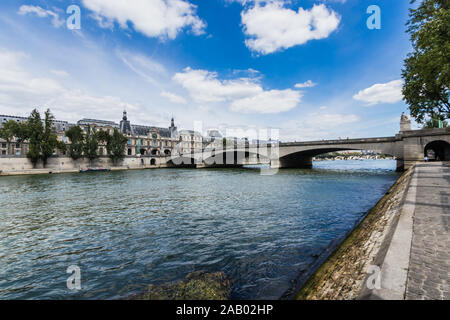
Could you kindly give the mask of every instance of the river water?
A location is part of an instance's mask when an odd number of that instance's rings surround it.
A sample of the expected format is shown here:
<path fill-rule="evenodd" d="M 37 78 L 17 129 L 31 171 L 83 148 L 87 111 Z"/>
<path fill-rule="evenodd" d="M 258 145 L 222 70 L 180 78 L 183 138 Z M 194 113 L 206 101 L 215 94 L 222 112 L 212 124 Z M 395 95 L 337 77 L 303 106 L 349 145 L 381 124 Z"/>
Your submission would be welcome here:
<path fill-rule="evenodd" d="M 364 161 L 333 161 L 315 162 L 313 170 L 282 170 L 274 176 L 261 176 L 258 169 L 167 169 L 98 173 L 0 177 L 0 299 L 109 299 L 122 298 L 141 291 L 148 284 L 158 284 L 182 279 L 189 273 L 196 270 L 223 271 L 234 280 L 232 299 L 277 299 L 288 289 L 301 270 L 305 270 L 332 241 L 348 232 L 383 195 L 398 178 L 393 160 L 368 160 Z M 72 265 L 80 266 L 82 290 L 72 291 L 67 289 L 67 268 Z"/>

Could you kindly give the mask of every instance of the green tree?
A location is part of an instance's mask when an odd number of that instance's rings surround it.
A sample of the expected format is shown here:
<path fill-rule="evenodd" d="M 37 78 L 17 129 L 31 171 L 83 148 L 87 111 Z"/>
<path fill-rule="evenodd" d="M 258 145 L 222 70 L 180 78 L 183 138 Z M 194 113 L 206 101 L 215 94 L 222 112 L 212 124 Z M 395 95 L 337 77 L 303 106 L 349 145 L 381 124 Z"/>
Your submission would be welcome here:
<path fill-rule="evenodd" d="M 87 132 L 84 138 L 83 152 L 85 157 L 87 157 L 90 161 L 91 162 L 97 158 L 99 157 L 98 152 L 99 142 L 98 137 L 90 126 L 87 127 Z"/>
<path fill-rule="evenodd" d="M 45 113 L 44 124 L 44 128 L 41 143 L 41 152 L 40 157 L 43 162 L 45 168 L 49 157 L 53 155 L 56 148 L 62 151 L 66 151 L 66 146 L 63 142 L 58 140 L 56 132 L 54 126 L 53 127 L 54 121 L 54 117 L 51 113 L 48 108 Z"/>
<path fill-rule="evenodd" d="M 35 167 L 40 158 L 41 150 L 41 144 L 43 136 L 44 129 L 40 114 L 38 110 L 34 109 L 31 114 L 26 124 L 27 128 L 27 138 L 29 141 L 29 150 L 27 156 Z"/>
<path fill-rule="evenodd" d="M 69 147 L 69 153 L 70 157 L 74 160 L 76 160 L 82 157 L 83 156 L 84 144 L 84 137 L 83 130 L 78 126 L 72 126 L 65 132 L 66 136 L 70 139 L 71 143 Z"/>
<path fill-rule="evenodd" d="M 27 156 L 35 167 L 39 160 L 42 160 L 45 168 L 48 158 L 54 153 L 55 149 L 65 151 L 66 147 L 64 143 L 58 140 L 53 124 L 54 124 L 54 118 L 49 109 L 45 113 L 44 123 L 42 122 L 40 114 L 35 108 L 25 124 L 21 125 L 16 129 L 20 140 L 29 140 L 29 149 Z"/>
<path fill-rule="evenodd" d="M 450 83 L 450 0 L 423 0 L 416 9 L 410 9 L 410 18 L 407 24 L 407 32 L 409 33 L 413 48 L 413 52 L 409 54 L 404 62 L 404 67 L 402 71 L 402 76 L 404 80 L 403 93 L 404 99 L 409 106 L 410 113 L 421 124 L 427 116 L 439 115 L 446 119 L 450 117 L 449 91 Z M 411 5 L 417 1 L 411 0 Z"/>
<path fill-rule="evenodd" d="M 0 129 L 0 138 L 7 141 L 7 148 L 8 152 L 6 153 L 10 154 L 11 150 L 10 149 L 11 142 L 16 135 L 18 131 L 18 126 L 19 126 L 17 122 L 12 120 L 10 120 L 7 122 L 2 124 L 2 126 Z"/>
<path fill-rule="evenodd" d="M 106 149 L 107 148 L 108 155 L 116 166 L 117 161 L 122 160 L 125 156 L 125 149 L 128 139 L 121 133 L 120 133 L 118 129 L 114 129 L 114 130 L 113 134 L 108 138 Z"/>
<path fill-rule="evenodd" d="M 433 114 L 429 120 L 425 123 L 424 128 L 437 128 L 442 127 L 444 128 L 448 126 L 448 125 L 447 121 L 445 121 L 443 116 L 441 115 Z"/>

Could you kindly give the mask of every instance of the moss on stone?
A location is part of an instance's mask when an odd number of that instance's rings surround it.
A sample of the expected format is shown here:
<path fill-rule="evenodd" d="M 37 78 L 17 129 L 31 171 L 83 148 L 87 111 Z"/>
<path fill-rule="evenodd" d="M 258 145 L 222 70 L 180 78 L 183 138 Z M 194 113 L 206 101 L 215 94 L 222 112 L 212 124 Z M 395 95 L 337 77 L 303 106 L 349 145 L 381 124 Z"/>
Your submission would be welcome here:
<path fill-rule="evenodd" d="M 197 271 L 187 275 L 186 278 L 180 281 L 161 285 L 150 285 L 145 289 L 143 293 L 132 297 L 131 299 L 142 300 L 227 300 L 230 294 L 232 281 L 228 278 L 224 272 L 209 273 L 202 271 Z"/>
<path fill-rule="evenodd" d="M 398 207 L 403 193 L 407 187 L 412 170 L 410 169 L 403 174 L 380 201 L 370 210 L 365 218 L 354 229 L 342 243 L 309 278 L 296 295 L 296 299 L 301 300 L 332 299 L 353 299 L 357 296 L 365 276 L 365 267 L 371 262 L 386 231 L 392 221 L 394 213 L 398 211 Z"/>

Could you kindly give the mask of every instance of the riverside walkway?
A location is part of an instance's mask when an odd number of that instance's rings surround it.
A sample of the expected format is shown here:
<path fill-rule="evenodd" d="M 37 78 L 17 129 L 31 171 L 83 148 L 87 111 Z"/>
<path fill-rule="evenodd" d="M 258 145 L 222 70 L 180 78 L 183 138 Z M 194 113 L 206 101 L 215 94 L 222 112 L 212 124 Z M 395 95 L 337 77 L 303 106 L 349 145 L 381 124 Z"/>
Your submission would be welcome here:
<path fill-rule="evenodd" d="M 426 299 L 450 299 L 450 164 L 445 165 L 441 163 L 428 163 L 416 165 L 416 181 L 417 185 L 415 207 L 413 219 L 413 229 L 405 298 L 409 300 Z"/>
<path fill-rule="evenodd" d="M 381 288 L 372 292 L 372 299 L 441 300 L 450 300 L 450 163 L 436 162 L 425 163 L 416 164 L 414 171 L 396 229 L 390 242 L 389 248 L 381 268 Z"/>

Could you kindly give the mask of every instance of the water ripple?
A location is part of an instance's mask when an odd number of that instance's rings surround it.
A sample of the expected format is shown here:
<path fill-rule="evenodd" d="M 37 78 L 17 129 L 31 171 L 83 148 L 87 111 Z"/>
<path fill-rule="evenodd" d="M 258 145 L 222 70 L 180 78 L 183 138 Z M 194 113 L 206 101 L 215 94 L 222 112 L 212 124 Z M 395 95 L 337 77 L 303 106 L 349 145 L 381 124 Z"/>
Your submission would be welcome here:
<path fill-rule="evenodd" d="M 300 271 L 305 269 L 329 243 L 349 230 L 377 201 L 397 178 L 394 161 L 319 162 L 314 170 L 285 170 L 274 176 L 261 176 L 255 169 L 197 170 L 156 170 L 117 172 L 82 175 L 76 174 L 42 176 L 0 177 L 0 299 L 114 299 L 138 292 L 148 284 L 179 280 L 194 270 L 223 271 L 235 280 L 231 297 L 238 299 L 267 299 L 280 297 Z M 67 268 L 70 264 L 81 267 L 82 290 L 74 293 L 66 288 Z"/>

